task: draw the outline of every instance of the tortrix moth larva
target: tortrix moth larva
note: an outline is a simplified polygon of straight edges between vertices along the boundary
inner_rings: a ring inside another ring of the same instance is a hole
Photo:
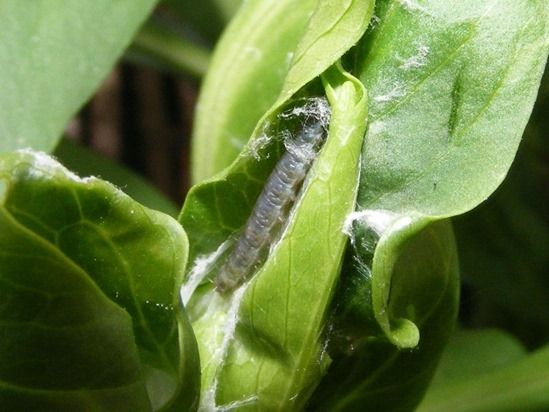
[[[276,164],[255,204],[255,205],[233,250],[218,272],[215,282],[217,291],[224,293],[234,289],[250,277],[256,269],[262,254],[269,245],[278,223],[284,220],[285,214],[296,197],[296,193],[306,176],[308,171],[326,136],[326,125],[327,119],[317,113],[314,117],[306,108],[300,110],[309,115],[304,119],[300,129],[295,138],[286,142],[287,150]],[[327,105],[325,100],[316,99],[322,102],[325,116],[327,110]]]

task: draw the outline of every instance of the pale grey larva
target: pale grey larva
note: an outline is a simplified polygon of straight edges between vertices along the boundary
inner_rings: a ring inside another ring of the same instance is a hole
[[[326,117],[307,116],[303,126],[294,139],[286,142],[287,150],[279,160],[266,182],[262,192],[258,198],[253,209],[233,250],[218,272],[215,282],[217,290],[222,293],[232,290],[241,284],[253,274],[274,235],[274,231],[278,223],[284,220],[285,215],[296,196],[297,191],[304,180],[313,161],[325,138],[326,132]]]

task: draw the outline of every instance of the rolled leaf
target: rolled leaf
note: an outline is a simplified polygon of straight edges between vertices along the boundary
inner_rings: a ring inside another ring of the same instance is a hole
[[[324,355],[322,333],[335,285],[337,281],[346,241],[343,228],[346,217],[354,209],[359,157],[364,131],[367,99],[362,84],[336,67],[325,75],[326,91],[332,111],[328,138],[309,174],[280,239],[272,247],[267,260],[251,281],[232,294],[222,295],[207,283],[195,291],[189,305],[193,326],[197,335],[203,367],[202,408],[207,410],[216,407],[224,408],[236,405],[249,405],[256,410],[300,410],[323,374],[329,359]],[[271,145],[268,158],[261,156],[259,163],[251,154],[243,155],[224,173],[223,178],[199,185],[193,189],[182,212],[181,221],[185,227],[190,227],[192,255],[196,256],[203,251],[211,251],[215,241],[226,241],[232,226],[236,232],[249,213],[245,206],[237,206],[225,199],[255,199],[262,174],[252,173],[258,166],[269,167],[277,154],[275,145]],[[193,237],[200,227],[208,228],[202,236]],[[192,285],[192,276],[186,281]]]

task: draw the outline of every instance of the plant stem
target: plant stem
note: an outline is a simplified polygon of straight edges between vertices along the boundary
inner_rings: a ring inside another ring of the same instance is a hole
[[[129,51],[128,57],[133,60],[152,65],[159,68],[181,74],[189,75],[198,78],[204,76],[210,61],[210,51],[203,47],[185,38],[181,35],[168,28],[152,22],[147,22],[134,39],[133,43]]]

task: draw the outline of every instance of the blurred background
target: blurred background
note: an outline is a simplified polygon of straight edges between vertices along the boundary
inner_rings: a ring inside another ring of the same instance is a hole
[[[144,26],[120,63],[116,66],[95,96],[68,125],[65,139],[55,153],[62,159],[78,163],[79,155],[97,162],[107,162],[111,159],[134,171],[167,197],[168,201],[154,206],[175,215],[180,207],[190,186],[189,171],[190,147],[193,115],[201,80],[206,71],[213,48],[224,27],[238,8],[240,0],[206,0],[198,6],[191,0],[165,1],[158,7],[153,16]],[[506,180],[493,196],[474,210],[453,220],[458,244],[463,285],[460,318],[460,325],[467,328],[495,327],[509,332],[516,337],[529,349],[535,349],[549,342],[549,144],[549,74],[546,70],[535,108],[516,159]],[[124,188],[134,177],[123,168],[105,177]],[[85,175],[87,161],[69,166]],[[99,156],[81,150],[81,146],[89,148]]]

